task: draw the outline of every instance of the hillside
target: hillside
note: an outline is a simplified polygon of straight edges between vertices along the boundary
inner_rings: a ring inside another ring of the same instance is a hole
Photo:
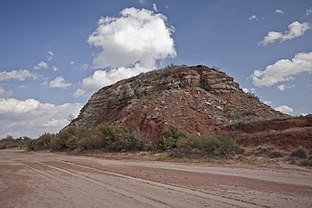
[[[122,80],[114,84],[103,88],[96,92],[82,109],[78,117],[71,122],[69,126],[75,126],[81,128],[93,128],[100,124],[105,123],[116,125],[137,126],[145,136],[151,139],[157,138],[169,123],[186,132],[201,134],[206,133],[212,135],[220,133],[222,128],[229,125],[268,120],[280,118],[289,118],[289,116],[274,110],[269,106],[263,103],[254,95],[244,93],[240,88],[238,83],[234,82],[233,78],[218,70],[204,66],[200,65],[196,66],[175,66],[142,74],[125,80]]]

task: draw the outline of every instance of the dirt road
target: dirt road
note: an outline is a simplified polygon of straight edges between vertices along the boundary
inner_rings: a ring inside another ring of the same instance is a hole
[[[270,168],[199,165],[195,165],[153,161],[115,160],[78,156],[70,156],[62,154],[46,153],[32,153],[14,150],[0,150],[0,207],[28,208],[45,207],[61,208],[80,207],[182,207],[282,207],[312,207],[312,170],[300,168]]]

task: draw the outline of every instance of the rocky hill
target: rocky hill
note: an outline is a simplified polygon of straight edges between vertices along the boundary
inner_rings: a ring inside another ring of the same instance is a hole
[[[254,95],[245,93],[240,89],[238,84],[234,82],[233,78],[215,69],[200,65],[198,66],[177,66],[142,74],[132,78],[120,81],[112,85],[103,88],[96,92],[82,109],[80,115],[69,124],[81,128],[93,128],[99,124],[106,123],[117,125],[124,125],[137,127],[143,132],[146,137],[152,139],[160,135],[167,125],[171,124],[184,131],[192,133],[219,134],[226,126],[238,124],[282,118],[288,118],[289,116],[276,111],[269,106],[263,103]]]

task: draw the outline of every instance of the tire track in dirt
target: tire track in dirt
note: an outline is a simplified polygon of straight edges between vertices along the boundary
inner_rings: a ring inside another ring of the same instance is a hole
[[[159,206],[166,207],[173,207],[168,204],[164,203],[161,201],[155,200],[151,198],[144,197],[137,195],[133,194],[130,192],[126,191],[126,190],[115,186],[114,187],[112,183],[107,183],[94,177],[92,177],[86,174],[81,173],[68,169],[61,168],[53,165],[49,165],[42,162],[37,161],[33,161],[36,163],[47,167],[76,177],[82,180],[88,181],[88,182],[98,186],[116,194],[120,195],[120,197],[124,197],[129,198],[137,202],[142,203],[146,205],[150,205],[154,207],[161,207]],[[110,175],[114,175],[109,173],[108,173]]]
[[[0,176],[9,182],[7,189],[10,193],[0,203],[0,207],[10,207],[39,208],[50,207],[61,208],[65,207],[72,208],[84,208],[121,207],[119,208],[134,207],[142,208],[149,207],[231,207],[276,207],[280,208],[305,207],[311,207],[312,186],[311,181],[311,170],[295,168],[269,168],[255,167],[253,171],[250,167],[234,167],[201,165],[159,162],[108,159],[50,153],[13,151],[0,151]],[[23,188],[28,190],[22,193]],[[13,179],[7,177],[14,175]],[[15,196],[16,192],[21,194]]]
[[[176,184],[166,184],[148,180],[135,177],[122,174],[110,171],[107,171],[96,168],[67,161],[59,160],[58,161],[68,165],[78,166],[79,167],[88,169],[93,171],[97,171],[103,173],[107,175],[111,175],[128,179],[139,182],[140,183],[147,184],[155,186],[162,188],[168,189],[173,191],[177,191],[185,194],[194,196],[199,197],[205,199],[209,199],[214,201],[218,201],[224,204],[229,205],[240,207],[268,207],[266,206],[257,204],[240,200],[238,200],[223,196],[209,193],[205,191],[192,188],[193,189],[189,189],[189,188],[184,186],[180,186]]]
[[[101,204],[109,204],[113,206],[117,206],[118,204],[117,205],[114,201],[105,199],[103,197],[92,190],[89,189],[84,186],[83,186],[78,183],[72,181],[59,174],[48,172],[45,165],[43,167],[41,164],[37,163],[37,164],[41,165],[41,167],[32,162],[16,161],[26,166],[32,170],[49,179],[60,182],[63,184],[67,184],[79,191],[87,194],[91,196],[93,196],[94,200]]]

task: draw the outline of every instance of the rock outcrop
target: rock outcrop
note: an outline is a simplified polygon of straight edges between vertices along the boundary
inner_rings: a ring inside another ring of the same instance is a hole
[[[171,124],[186,132],[197,133],[217,134],[226,126],[241,123],[269,120],[279,118],[288,118],[289,116],[276,111],[267,105],[259,101],[259,99],[253,95],[244,93],[233,79],[222,72],[205,66],[200,65],[198,66],[177,66],[165,69],[152,71],[124,80],[103,88],[96,92],[82,109],[80,115],[69,124],[82,128],[93,128],[102,123],[107,123],[115,125],[128,125],[138,127],[148,138],[152,139],[160,135],[167,125]]]
[[[294,118],[274,119],[275,120],[260,121],[242,124],[236,124],[223,127],[222,132],[224,134],[226,134],[235,139],[241,145],[246,147],[269,146],[273,146],[285,150],[301,147],[308,149],[312,149],[312,115],[308,115],[303,117],[303,116]]]

